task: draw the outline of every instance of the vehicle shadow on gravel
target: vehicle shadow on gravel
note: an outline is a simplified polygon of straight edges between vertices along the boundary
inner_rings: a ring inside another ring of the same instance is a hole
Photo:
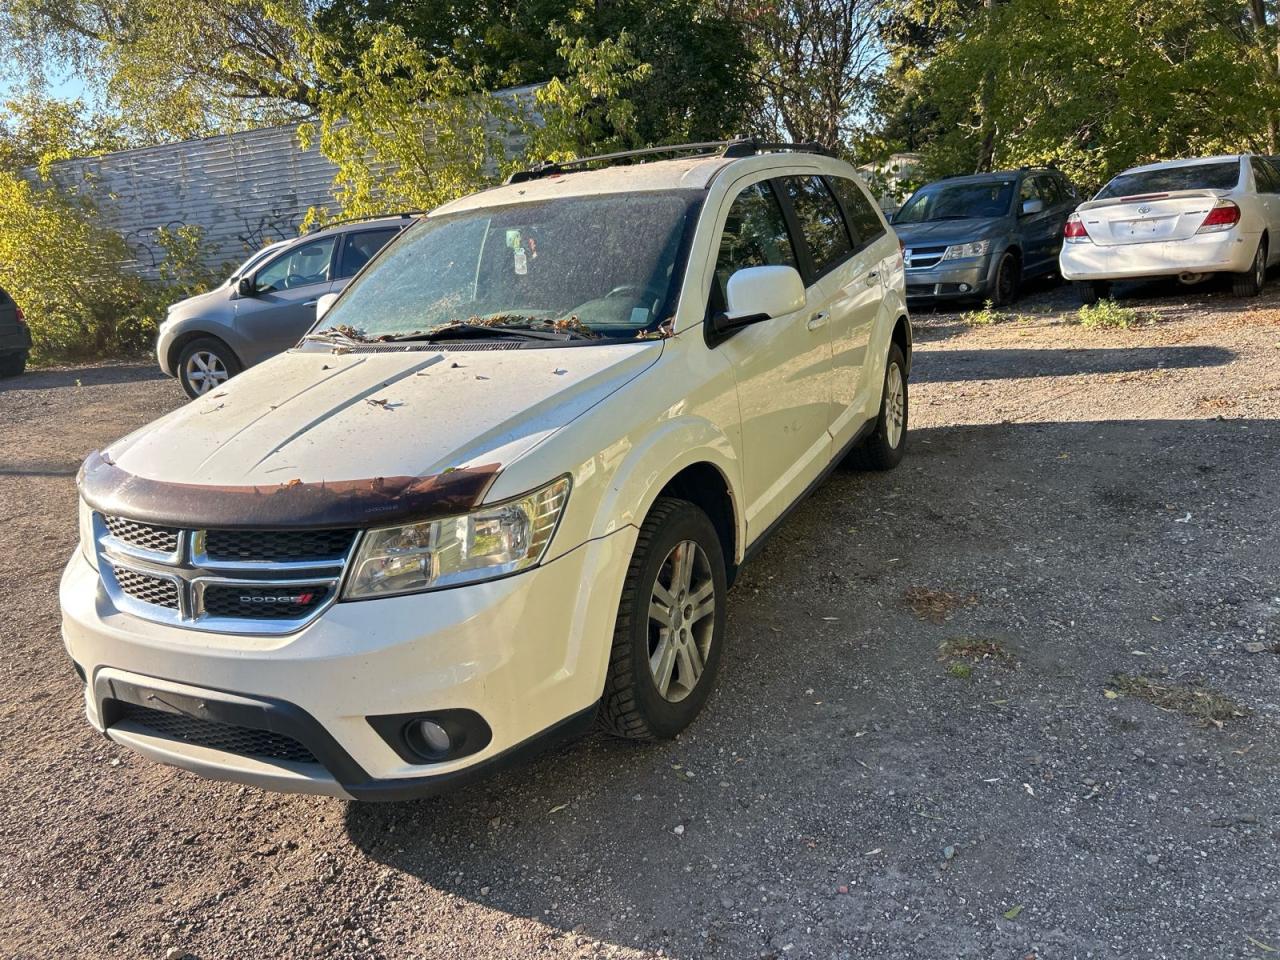
[[[55,369],[32,369],[20,377],[0,379],[0,393],[23,390],[46,390],[67,387],[83,387],[110,384],[134,383],[143,381],[168,379],[154,364],[134,364],[130,363]]]
[[[913,383],[924,383],[1141,372],[1159,369],[1221,366],[1231,362],[1237,355],[1230,350],[1214,346],[1146,346],[1125,348],[1034,349],[999,348],[968,350],[920,351],[912,365],[911,379]]]
[[[1280,420],[1094,421],[937,427],[913,432],[909,456],[893,474],[833,474],[745,569],[730,599],[729,636],[717,692],[693,727],[674,742],[640,747],[594,736],[457,793],[417,803],[346,806],[344,826],[352,845],[372,860],[461,900],[538,922],[548,936],[697,958],[794,956],[906,958],[953,956],[1138,956],[1126,947],[1141,942],[1144,956],[1249,957],[1248,935],[1267,939],[1280,889],[1275,871],[1280,835],[1268,822],[1279,765],[1275,689],[1280,682],[1280,656],[1245,651],[1260,630],[1280,627],[1274,488],[1280,475]],[[1142,673],[1167,684],[1220,691],[1240,706],[1220,728],[1115,692],[1116,676]]]

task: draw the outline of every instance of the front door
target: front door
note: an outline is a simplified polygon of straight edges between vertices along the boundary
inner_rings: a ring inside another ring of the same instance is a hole
[[[748,541],[759,537],[826,467],[830,457],[829,416],[830,326],[817,316],[821,311],[811,304],[796,313],[767,320],[744,328],[718,346],[735,372],[742,428],[742,484]],[[769,181],[761,180],[744,186],[731,202],[724,219],[710,300],[712,310],[724,310],[727,279],[737,270],[758,265],[800,266],[777,192]]]
[[[255,296],[237,297],[235,326],[247,345],[242,358],[248,366],[294,346],[314,322],[317,299],[332,289],[333,259],[336,237],[329,236],[290,249],[256,271],[253,278]]]

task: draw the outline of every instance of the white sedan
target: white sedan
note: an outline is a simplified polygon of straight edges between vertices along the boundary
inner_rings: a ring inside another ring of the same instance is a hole
[[[1280,167],[1270,158],[1249,154],[1164,162],[1130,169],[1116,176],[1092,199],[1080,205],[1067,221],[1060,257],[1060,276],[1073,282],[1086,305],[1109,295],[1111,281],[1160,276],[1177,276],[1182,283],[1197,283],[1216,273],[1231,273],[1233,294],[1252,297],[1261,291],[1267,267],[1280,260]]]

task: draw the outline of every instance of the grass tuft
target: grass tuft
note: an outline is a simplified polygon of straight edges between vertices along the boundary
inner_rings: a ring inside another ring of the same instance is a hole
[[[939,624],[948,619],[958,608],[976,605],[978,598],[972,594],[959,594],[918,586],[913,586],[904,591],[903,598],[914,614],[920,619]]]
[[[1131,307],[1123,306],[1110,299],[1104,299],[1093,305],[1080,307],[1076,314],[1075,320],[1080,326],[1090,329],[1129,329],[1145,322],[1153,322],[1154,317]]]
[[[1226,720],[1249,716],[1249,711],[1219,691],[1196,685],[1184,685],[1160,682],[1148,677],[1139,675],[1117,675],[1113,677],[1112,688],[1118,693],[1137,698],[1160,708],[1177,712],[1196,720],[1207,726],[1212,725],[1221,728]]]

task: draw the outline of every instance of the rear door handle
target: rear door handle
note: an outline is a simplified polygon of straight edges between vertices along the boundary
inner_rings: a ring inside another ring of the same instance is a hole
[[[304,307],[312,307],[317,306],[318,300],[313,299],[305,302],[303,304]]]
[[[879,271],[872,271],[866,275],[865,280],[866,285],[871,286],[876,284],[879,280]]]
[[[806,325],[809,330],[816,330],[826,325],[829,318],[829,313],[825,311],[814,313],[808,320]]]

